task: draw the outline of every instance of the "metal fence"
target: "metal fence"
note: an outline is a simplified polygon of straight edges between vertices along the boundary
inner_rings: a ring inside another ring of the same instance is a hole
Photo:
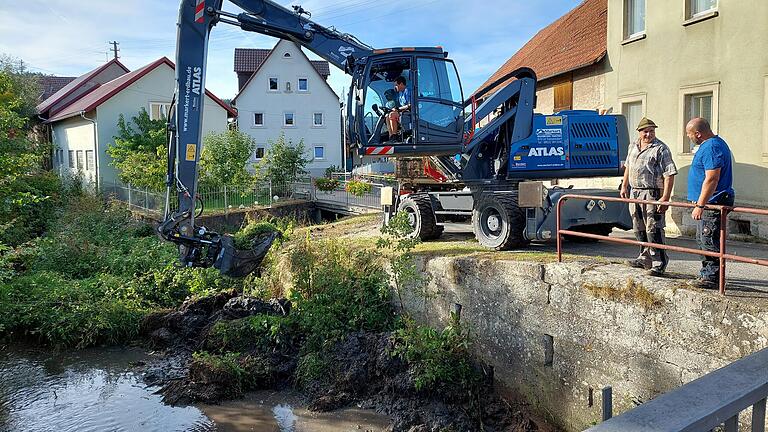
[[[556,210],[557,234],[557,248],[558,260],[562,262],[562,237],[566,235],[626,244],[670,250],[685,253],[714,257],[719,259],[719,290],[721,294],[725,295],[725,269],[727,260],[735,261],[759,265],[768,266],[768,260],[764,260],[730,254],[726,253],[727,226],[728,214],[734,212],[763,215],[768,215],[768,210],[743,207],[735,207],[716,205],[706,205],[705,210],[717,210],[721,212],[720,236],[720,252],[714,252],[656,243],[616,238],[570,230],[561,230],[561,207],[569,199],[575,199],[590,200],[594,202],[606,201],[642,204],[665,205],[672,207],[694,208],[695,204],[679,202],[666,202],[599,196],[572,194],[566,194],[561,197],[557,204]]]
[[[737,432],[739,428],[739,414],[751,407],[751,432],[765,432],[766,418],[766,398],[768,394],[768,349],[763,349],[649,401],[612,419],[611,412],[603,413],[604,422],[587,430],[589,432],[630,431],[659,431],[680,432],[709,431],[722,426],[725,432]],[[604,400],[604,407],[612,405]]]
[[[269,182],[247,187],[240,186],[198,187],[197,194],[203,204],[203,214],[219,214],[240,209],[265,208],[271,207],[277,202],[289,200],[304,200],[318,202],[332,206],[352,209],[356,207],[380,209],[380,196],[381,184],[371,184],[370,191],[358,196],[346,191],[346,182],[341,182],[333,191],[322,191],[317,188],[313,179],[307,181],[276,184]],[[106,197],[126,203],[130,209],[151,213],[162,214],[165,209],[165,193],[115,182],[102,185],[102,190]],[[175,208],[176,200],[175,194],[171,199],[171,205]]]

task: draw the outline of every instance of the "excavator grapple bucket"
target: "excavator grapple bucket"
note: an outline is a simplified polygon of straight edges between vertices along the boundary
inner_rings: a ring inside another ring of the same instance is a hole
[[[214,265],[223,275],[234,277],[243,277],[257,270],[270,248],[272,244],[280,235],[277,231],[262,236],[255,240],[251,249],[243,250],[235,249],[234,240],[231,236],[227,235],[221,237],[221,246],[222,250]]]

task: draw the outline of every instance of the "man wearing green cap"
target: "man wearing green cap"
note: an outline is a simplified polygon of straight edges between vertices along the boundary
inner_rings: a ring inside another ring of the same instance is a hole
[[[636,128],[639,133],[639,139],[631,144],[628,153],[620,195],[625,198],[654,201],[669,201],[674,185],[674,176],[678,173],[668,146],[656,137],[655,131],[658,126],[651,120],[644,117]],[[629,209],[632,216],[634,233],[638,241],[664,244],[665,213],[669,206],[629,203]],[[642,247],[639,256],[635,259],[628,261],[629,265],[639,268],[650,268],[649,275],[660,276],[664,274],[668,261],[665,249]]]

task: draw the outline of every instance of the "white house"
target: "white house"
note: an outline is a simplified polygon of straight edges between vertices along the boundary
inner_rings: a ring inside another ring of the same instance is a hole
[[[47,122],[51,127],[51,133],[54,150],[54,168],[61,173],[81,171],[86,179],[104,184],[113,183],[117,178],[116,169],[110,165],[111,159],[106,152],[107,148],[114,143],[114,136],[119,135],[118,122],[121,113],[128,122],[140,113],[141,108],[146,109],[152,119],[164,117],[170,104],[175,87],[175,66],[168,58],[164,57],[130,73],[123,65],[122,73],[116,72],[113,66],[106,68],[118,75],[111,80],[101,83],[94,81],[92,77],[103,75],[104,65],[72,82],[89,83],[87,88],[63,88],[61,92],[78,95],[65,103],[44,101],[39,107],[57,106],[54,110],[47,109]],[[206,89],[203,125],[203,133],[220,132],[227,130],[228,117],[236,117],[236,112]],[[51,98],[58,97],[56,93]]]
[[[312,176],[321,176],[327,167],[342,165],[343,153],[342,149],[341,114],[339,98],[326,81],[329,71],[327,62],[310,61],[300,48],[293,42],[282,40],[271,50],[235,49],[235,71],[239,74],[240,89],[233,101],[238,111],[238,129],[253,137],[257,144],[257,151],[252,160],[259,161],[269,149],[269,143],[284,133],[286,138],[298,143],[302,138],[310,163],[307,168]]]

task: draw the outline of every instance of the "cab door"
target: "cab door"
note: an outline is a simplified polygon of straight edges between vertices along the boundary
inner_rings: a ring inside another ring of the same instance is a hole
[[[416,131],[416,144],[420,145],[431,144],[456,144],[457,152],[461,150],[464,128],[463,96],[460,82],[456,68],[453,62],[447,59],[424,57],[416,58],[417,66],[416,90],[415,95],[417,124]]]

